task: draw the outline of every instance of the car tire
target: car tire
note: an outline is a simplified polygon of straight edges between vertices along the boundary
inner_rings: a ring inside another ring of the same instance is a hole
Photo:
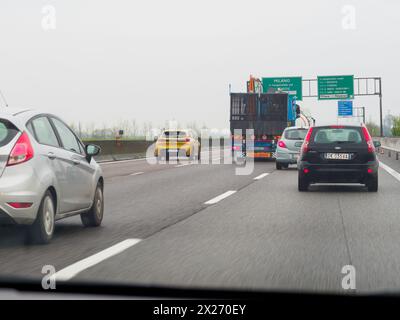
[[[40,204],[35,222],[29,227],[28,232],[29,242],[36,244],[48,244],[51,240],[53,238],[55,225],[55,206],[53,196],[49,190],[47,190]]]
[[[95,191],[94,200],[92,206],[89,211],[85,212],[80,215],[81,217],[82,224],[86,227],[97,227],[101,225],[104,213],[104,200],[103,189],[100,183],[98,183]]]
[[[198,161],[202,160],[201,159],[201,148],[199,148],[197,158]]]
[[[187,156],[189,160],[189,161],[193,161],[197,158],[196,157],[194,153],[194,151],[190,151],[189,154],[188,156],[187,154]]]
[[[276,169],[278,170],[282,170],[282,164],[278,162],[276,162]]]
[[[301,176],[300,174],[298,177],[298,189],[301,193],[302,192],[308,191],[309,185],[309,183],[306,178]]]
[[[377,176],[373,178],[372,178],[368,181],[367,186],[369,192],[377,192],[378,190],[378,176]]]

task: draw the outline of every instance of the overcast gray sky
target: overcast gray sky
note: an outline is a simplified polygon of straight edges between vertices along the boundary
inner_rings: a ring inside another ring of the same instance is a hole
[[[0,86],[10,105],[37,108],[56,113],[69,122],[92,122],[113,124],[122,119],[135,119],[140,122],[151,121],[157,125],[174,118],[183,123],[195,121],[213,128],[229,127],[229,82],[234,91],[244,91],[249,73],[258,76],[301,76],[307,78],[319,75],[352,74],[356,76],[382,76],[384,109],[400,114],[398,102],[400,60],[400,2],[396,0],[370,1],[295,0],[291,1],[179,0],[128,1],[72,0],[1,0],[0,5]],[[321,123],[336,121],[336,102],[319,102],[314,99],[307,99],[302,102]],[[355,106],[367,106],[367,114],[378,122],[378,97],[355,98]],[[344,5],[355,7],[355,29],[345,29],[349,26]],[[47,18],[52,15],[51,8],[55,9],[55,27]]]

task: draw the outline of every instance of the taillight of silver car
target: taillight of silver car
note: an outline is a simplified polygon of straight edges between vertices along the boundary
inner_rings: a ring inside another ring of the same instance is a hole
[[[278,140],[278,146],[281,148],[287,148],[287,147],[284,141],[280,140],[279,142]]]
[[[8,159],[7,166],[11,166],[23,163],[33,158],[34,154],[34,151],[28,135],[26,132],[23,132],[18,139],[11,152]]]

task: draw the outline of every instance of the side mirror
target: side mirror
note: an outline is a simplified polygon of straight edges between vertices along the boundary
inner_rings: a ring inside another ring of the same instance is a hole
[[[381,142],[379,141],[374,141],[373,143],[375,147],[376,148],[382,147],[381,146]]]
[[[93,144],[89,144],[85,146],[85,149],[87,157],[88,162],[90,162],[90,161],[93,156],[97,156],[101,151],[101,148],[98,146]]]

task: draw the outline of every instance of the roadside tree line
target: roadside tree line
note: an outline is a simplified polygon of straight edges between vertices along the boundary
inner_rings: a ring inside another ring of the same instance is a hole
[[[383,132],[384,136],[391,137],[400,137],[400,116],[393,115],[389,112],[384,118],[383,125]],[[372,136],[379,136],[380,134],[380,128],[378,124],[374,122],[370,119],[366,124],[367,127]]]
[[[190,122],[183,124],[176,121],[168,121],[163,125],[155,125],[151,122],[138,123],[135,119],[129,120],[121,120],[111,125],[106,123],[97,126],[95,123],[83,123],[79,122],[70,123],[71,127],[80,138],[86,140],[107,140],[114,139],[119,136],[121,139],[138,140],[152,139],[161,133],[164,128],[180,128],[191,129],[198,134],[204,129],[208,129],[204,124],[201,126],[195,122]],[[121,130],[123,133],[122,137],[120,134]]]

